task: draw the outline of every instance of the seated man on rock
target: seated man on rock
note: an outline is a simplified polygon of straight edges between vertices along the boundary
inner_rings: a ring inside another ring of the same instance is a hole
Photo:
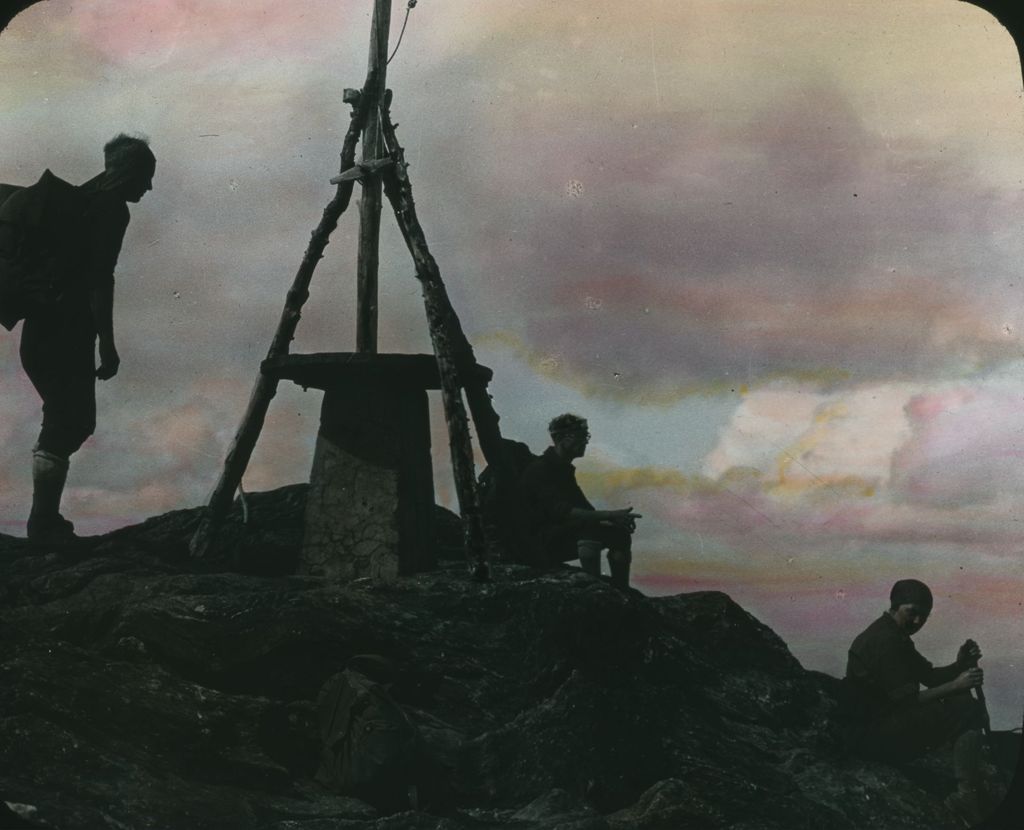
[[[585,497],[576,480],[573,460],[584,455],[590,436],[586,419],[572,414],[563,414],[553,419],[548,427],[552,445],[526,467],[519,480],[520,495],[532,537],[539,548],[542,563],[547,565],[579,558],[582,570],[598,577],[601,571],[600,555],[606,549],[612,585],[622,588],[628,587],[631,558],[631,538],[638,515],[630,507],[614,510],[597,510]]]
[[[936,668],[917,651],[910,638],[926,623],[933,606],[932,592],[924,583],[913,579],[898,580],[891,589],[889,609],[857,636],[849,650],[846,681],[865,719],[857,747],[866,757],[893,762],[907,761],[952,743],[958,789],[945,800],[948,807],[970,823],[979,821],[998,804],[992,803],[997,797],[984,776],[982,729],[988,724],[983,704],[972,696],[971,690],[983,686],[983,671],[976,665],[982,651],[971,639],[964,642],[952,664]]]

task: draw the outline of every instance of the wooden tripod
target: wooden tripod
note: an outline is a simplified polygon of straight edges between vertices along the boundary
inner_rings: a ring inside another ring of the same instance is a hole
[[[192,556],[205,557],[211,552],[257,441],[279,381],[266,367],[288,354],[315,269],[343,212],[349,205],[355,180],[363,186],[358,256],[357,351],[371,355],[377,352],[377,273],[382,189],[386,194],[415,265],[416,278],[421,282],[429,331],[439,374],[458,503],[463,523],[466,552],[478,576],[486,576],[483,529],[479,508],[469,424],[461,392],[465,391],[483,455],[500,477],[505,467],[498,417],[478,368],[475,355],[449,299],[436,262],[430,252],[416,212],[403,152],[389,115],[391,94],[385,87],[391,0],[376,0],[371,28],[368,74],[362,90],[345,90],[345,102],[352,106],[351,120],[342,148],[340,174],[330,181],[338,187],[312,235],[288,294],[281,318],[221,473],[190,545]],[[354,152],[362,132],[363,160],[356,165]]]

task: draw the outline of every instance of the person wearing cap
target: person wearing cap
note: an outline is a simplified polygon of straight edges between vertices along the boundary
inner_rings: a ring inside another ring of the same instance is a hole
[[[860,702],[865,727],[859,738],[859,752],[871,758],[895,762],[907,761],[952,743],[958,790],[947,799],[947,806],[971,820],[977,820],[983,805],[982,731],[986,718],[983,708],[970,692],[984,684],[983,670],[976,665],[982,653],[974,640],[966,640],[959,648],[955,662],[937,668],[917,651],[911,639],[927,622],[933,607],[932,593],[924,583],[914,579],[897,580],[890,592],[890,608],[856,637],[849,650],[845,680]]]
[[[612,585],[627,588],[632,558],[631,539],[639,515],[630,507],[608,510],[597,510],[588,500],[577,483],[573,461],[584,455],[590,436],[587,419],[568,413],[553,418],[548,427],[552,445],[526,467],[519,481],[520,494],[528,516],[529,531],[538,547],[543,564],[548,565],[578,559],[584,572],[598,577],[601,572],[600,552],[606,550]]]
[[[33,453],[33,497],[27,528],[28,539],[36,543],[63,543],[75,540],[73,524],[60,514],[60,505],[71,457],[94,431],[96,422],[95,379],[107,380],[117,374],[120,362],[113,329],[114,272],[130,217],[127,202],[137,203],[151,187],[156,161],[146,139],[120,134],[104,146],[104,171],[77,188],[76,226],[67,231],[70,238],[46,238],[41,245],[59,251],[69,264],[60,296],[43,311],[28,316],[23,323],[20,347],[21,364],[42,400],[42,426]],[[97,343],[100,361],[96,365]]]

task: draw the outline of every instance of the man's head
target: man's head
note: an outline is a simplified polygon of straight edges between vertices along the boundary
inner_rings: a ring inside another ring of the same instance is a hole
[[[933,599],[931,591],[924,583],[914,579],[898,580],[893,586],[890,593],[890,605],[889,614],[901,629],[909,634],[913,634],[920,630],[927,621],[933,606]]]
[[[151,189],[156,162],[155,157],[148,145],[148,140],[141,137],[130,136],[122,133],[116,136],[104,146],[105,174],[105,189],[117,191],[126,201],[138,202],[147,191]]]
[[[585,452],[590,436],[586,419],[570,413],[566,413],[553,418],[547,427],[553,444],[557,451],[564,457],[570,459],[582,457]]]

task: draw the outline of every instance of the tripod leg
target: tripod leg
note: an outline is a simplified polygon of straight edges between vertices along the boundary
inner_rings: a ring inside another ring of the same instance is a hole
[[[191,555],[198,558],[207,556],[216,540],[217,532],[229,510],[248,464],[265,420],[270,403],[276,393],[277,379],[261,373],[253,388],[247,408],[227,455],[223,470],[190,543]],[[311,238],[287,296],[284,309],[267,355],[268,360],[287,354],[301,315],[301,310],[308,296],[308,289],[314,271],[342,214],[350,203],[354,180],[339,183],[334,197],[325,208],[320,221]],[[354,166],[355,149],[367,114],[366,99],[364,95],[354,107],[341,155],[342,172]]]

